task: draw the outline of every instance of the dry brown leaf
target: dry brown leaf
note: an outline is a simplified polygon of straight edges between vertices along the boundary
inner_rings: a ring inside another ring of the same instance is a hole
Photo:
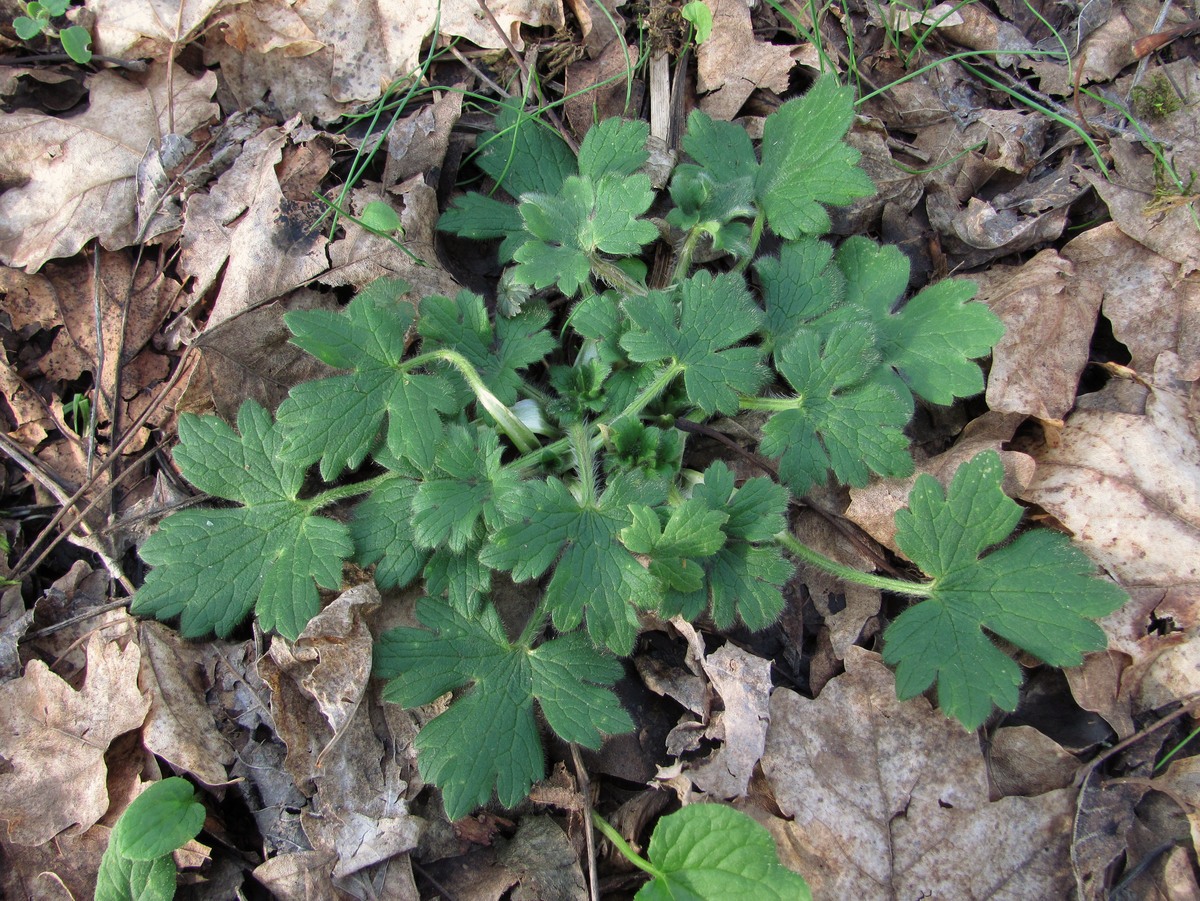
[[[96,308],[99,307],[104,365],[103,377],[99,379],[105,398],[114,398],[119,362],[125,360],[122,383],[123,395],[130,396],[146,384],[133,370],[134,359],[158,331],[182,287],[147,262],[135,273],[126,254],[100,253],[97,269],[90,260],[82,257],[60,263],[50,263],[34,276],[14,269],[0,269],[0,291],[6,295],[6,309],[12,317],[14,329],[36,326],[45,329],[59,327],[50,351],[39,364],[46,377],[58,381],[73,381],[86,371],[95,374],[98,364]],[[101,411],[102,422],[112,415],[107,403]]]
[[[312,803],[302,811],[302,825],[314,849],[337,854],[334,878],[341,878],[388,860],[415,847],[421,827],[406,809],[403,748],[388,747],[375,732],[365,693],[371,669],[373,638],[362,617],[380,605],[379,593],[370,582],[349,589],[311,621],[293,646],[278,637],[258,667],[272,694],[272,710],[278,735],[288,746],[286,765],[303,792],[312,793]],[[389,744],[398,737],[389,733]]]
[[[299,852],[280,854],[267,860],[253,870],[254,878],[271,892],[273,897],[282,901],[309,901],[316,898],[332,898],[337,896],[330,874],[337,857],[333,854],[315,851],[299,851]]]
[[[123,58],[163,58],[195,38],[210,15],[224,8],[246,0],[88,0],[87,9],[96,16],[92,32],[95,53]]]
[[[204,332],[193,343],[199,358],[178,404],[179,411],[200,414],[215,412],[231,423],[235,421],[238,408],[246,398],[253,398],[269,410],[275,410],[292,385],[331,374],[332,368],[288,342],[292,335],[283,322],[283,315],[293,310],[338,309],[333,296],[302,288],[268,305],[247,310]]]
[[[724,800],[745,797],[750,779],[763,753],[769,716],[768,701],[772,685],[770,675],[771,661],[757,657],[731,644],[727,644],[702,660],[701,664],[713,687],[724,703],[718,736],[722,741],[721,747],[698,766],[686,768],[684,772],[700,790]]]
[[[1067,841],[1072,812],[1071,793],[1061,789],[1032,798],[1008,797],[991,803],[986,770],[976,736],[938,714],[924,698],[898,702],[892,675],[876,654],[852,647],[846,655],[846,673],[828,683],[817,700],[808,700],[787,689],[776,689],[771,701],[771,720],[762,767],[783,813],[794,818],[793,838],[800,858],[822,862],[808,875],[815,899],[952,898],[1028,899],[1064,897],[1071,884]]]
[[[988,769],[996,798],[1016,795],[1033,796],[1070,786],[1080,764],[1078,759],[1055,741],[1032,726],[1021,725],[997,729],[988,745]]]
[[[130,643],[124,649],[95,633],[87,644],[87,670],[82,690],[76,691],[40,661],[30,661],[22,678],[0,686],[0,709],[5,711],[6,727],[0,731],[0,755],[9,762],[0,779],[0,819],[8,820],[8,837],[18,844],[39,845],[71,826],[82,832],[96,823],[109,808],[104,754],[113,738],[140,727],[151,704],[136,687],[140,653],[136,644]]]
[[[177,633],[158,623],[146,621],[139,624],[139,645],[142,652],[139,685],[152,702],[143,729],[143,741],[147,749],[168,762],[175,770],[187,772],[209,786],[218,786],[228,779],[226,768],[234,759],[233,750],[221,735],[212,712],[205,701],[205,688],[201,669],[202,657],[193,644],[184,643]]]
[[[1193,756],[1174,760],[1168,767],[1165,773],[1151,781],[1151,787],[1167,794],[1180,805],[1187,817],[1191,833],[1193,848],[1200,848],[1200,757]]]
[[[221,287],[208,321],[210,329],[248,309],[269,302],[303,284],[328,268],[325,237],[313,229],[321,205],[293,201],[284,196],[277,170],[297,122],[285,126],[268,128],[247,141],[234,164],[207,193],[194,195],[188,202],[182,239],[181,270],[196,280],[193,291],[201,295],[213,284],[224,266]]]
[[[1102,290],[1102,311],[1112,324],[1114,336],[1129,349],[1132,359],[1129,365],[1139,371],[1151,371],[1158,356],[1165,351],[1174,352],[1186,361],[1200,360],[1200,279],[1184,277],[1178,263],[1159,254],[1125,234],[1116,223],[1108,222],[1087,231],[1067,244],[1061,251],[1062,256],[1075,264],[1076,274]]]
[[[217,106],[209,102],[218,84],[213,71],[194,79],[177,67],[169,81],[167,64],[154,64],[141,83],[106,69],[88,78],[89,108],[70,118],[58,118],[27,110],[0,114],[0,183],[17,185],[0,194],[0,262],[35,273],[49,258],[72,256],[89,240],[97,236],[104,247],[114,251],[136,240],[136,173],[148,146],[158,144],[170,132],[168,121],[172,111],[175,133],[188,134],[217,114]]]
[[[1194,197],[1180,197],[1177,202],[1154,207],[1150,206],[1154,198],[1146,192],[1109,181],[1099,175],[1085,171],[1085,176],[1106,204],[1113,219],[1125,234],[1179,265],[1181,277],[1188,277],[1200,268],[1200,242],[1197,238],[1196,218],[1200,213]]]
[[[1111,649],[1127,654],[1133,665],[1132,673],[1114,672],[1117,697],[1133,698],[1135,711],[1156,707],[1197,688],[1200,614],[1200,448],[1190,396],[1196,386],[1172,380],[1179,361],[1170,353],[1162,354],[1143,415],[1097,410],[1080,410],[1069,416],[1056,446],[1041,452],[1034,480],[1020,496],[1041,506],[1072,531],[1076,542],[1132,595],[1129,603],[1102,621]]]
[[[438,212],[436,191],[424,183],[418,175],[395,190],[403,199],[403,208],[399,213],[404,232],[402,240],[409,250],[428,265],[419,265],[390,241],[352,224],[346,224],[345,235],[329,245],[330,269],[318,278],[321,283],[335,287],[349,285],[358,288],[379,277],[401,277],[412,285],[418,296],[440,295],[453,297],[461,288],[450,274],[438,264],[434,233]],[[362,187],[353,193],[351,211],[357,214],[370,201],[384,199],[376,185]]]
[[[1091,341],[1102,296],[1100,287],[1077,274],[1074,265],[1049,248],[1019,266],[995,266],[971,277],[980,285],[976,300],[987,304],[1005,325],[1005,333],[994,348],[985,397],[992,412],[1028,414],[1042,420],[1060,420],[1074,407],[1079,379],[1089,359]]]
[[[1083,410],[1069,417],[1056,445],[1040,453],[1035,478],[1021,496],[1043,507],[1071,530],[1077,543],[1126,588],[1143,587],[1169,588],[1182,585],[1200,585],[1200,446],[1186,396],[1167,384],[1165,375],[1155,380],[1165,387],[1152,389],[1144,416]]]
[[[802,562],[800,569],[801,576],[816,609],[822,616],[827,627],[834,655],[840,660],[848,648],[858,640],[867,621],[880,612],[881,593],[878,589],[851,583]],[[873,571],[875,564],[871,559],[831,525],[827,519],[810,510],[803,510],[793,519],[793,531],[798,540],[817,551],[843,564],[865,571]]]
[[[286,117],[297,115],[329,122],[357,103],[377,100],[388,86],[420,66],[422,44],[437,22],[441,35],[459,35],[482,47],[503,48],[503,41],[475,4],[414,0],[403,3],[372,2],[352,5],[332,0],[300,0],[291,4],[275,0],[242,4],[221,14],[226,42],[213,42],[207,49],[210,62],[218,63],[241,109],[248,109],[267,99]],[[489,0],[488,7],[518,51],[523,48],[519,24],[557,28],[564,24],[562,5],[554,0]]]
[[[387,133],[387,153],[382,180],[383,187],[387,189],[415,175],[422,174],[443,165],[452,129],[459,119],[465,95],[460,91],[445,91],[431,104],[400,120]]]
[[[735,117],[752,92],[760,88],[782,93],[788,86],[788,75],[794,62],[789,47],[761,42],[755,39],[751,21],[749,0],[709,0],[713,21],[711,38],[699,46],[697,53],[698,77],[697,91],[701,94],[700,108],[714,119],[729,120]]]

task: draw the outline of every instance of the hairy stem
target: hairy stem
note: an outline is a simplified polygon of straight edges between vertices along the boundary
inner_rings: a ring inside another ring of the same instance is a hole
[[[538,438],[516,415],[493,394],[477,371],[466,358],[456,351],[440,349],[416,356],[402,365],[406,371],[436,361],[448,363],[458,371],[483,408],[488,412],[521,453],[528,454],[541,447]]]
[[[334,487],[320,493],[307,501],[310,506],[310,510],[314,512],[346,499],[371,492],[403,476],[390,472],[364,481]]]
[[[764,229],[765,221],[765,214],[760,210],[753,221],[751,228],[751,234],[749,240],[749,251],[736,265],[733,270],[735,272],[743,272],[754,257]]]
[[[916,597],[930,597],[933,592],[932,585],[913,582],[865,573],[835,561],[801,543],[788,532],[784,531],[775,535],[775,540],[793,555],[814,566],[847,581],[900,594]]]

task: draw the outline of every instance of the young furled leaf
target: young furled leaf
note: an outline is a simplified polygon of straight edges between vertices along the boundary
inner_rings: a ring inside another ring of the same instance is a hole
[[[667,361],[683,375],[688,399],[707,415],[721,412],[730,415],[738,410],[738,393],[753,394],[766,380],[766,372],[759,362],[760,354],[757,348],[733,346],[755,331],[763,315],[753,301],[740,274],[731,271],[713,278],[707,271],[702,271],[683,282],[679,289],[680,302],[678,310],[669,293],[659,292],[626,303],[625,311],[635,327],[621,339],[621,345],[635,362]]]
[[[417,617],[428,629],[399,628],[383,633],[376,647],[374,674],[392,680],[384,691],[385,699],[410,708],[433,702],[440,695],[463,686],[470,686],[446,711],[425,724],[415,742],[421,776],[441,788],[448,818],[456,820],[488,801],[494,789],[501,804],[512,807],[526,796],[532,784],[544,777],[543,752],[534,713],[535,700],[552,728],[563,740],[598,749],[603,735],[630,731],[634,725],[608,687],[623,674],[620,664],[596,652],[583,635],[576,633],[554,639],[534,649],[509,643],[494,607],[488,606],[479,620],[470,620],[454,609],[426,598],[417,603]]]
[[[739,618],[751,631],[761,630],[774,623],[784,608],[782,586],[795,571],[773,539],[786,526],[787,490],[764,477],[751,478],[736,489],[733,474],[723,462],[715,461],[704,471],[703,482],[693,487],[692,500],[728,517],[721,529],[725,536],[724,544],[714,554],[698,561],[705,574],[704,586],[692,594],[669,593],[664,601],[664,613],[678,612],[690,620],[699,616],[707,606],[716,627],[729,628]]]
[[[609,174],[595,181],[584,177],[569,177],[556,195],[527,194],[519,209],[528,231],[533,236],[513,254],[518,263],[514,271],[515,278],[539,289],[555,284],[566,296],[573,296],[589,278],[593,260],[599,253],[627,256],[639,253],[644,245],[658,237],[658,231],[652,223],[638,218],[647,211],[655,196],[647,176],[640,174],[625,177]]]
[[[621,530],[632,523],[629,504],[659,501],[641,480],[625,474],[616,475],[599,498],[577,498],[559,478],[527,483],[524,500],[514,511],[516,521],[500,529],[482,551],[479,559],[489,567],[510,572],[518,583],[541,575],[557,560],[555,571],[545,591],[555,627],[562,633],[576,628],[586,615],[588,632],[598,645],[603,645],[620,655],[630,654],[639,626],[634,606],[649,610],[657,604],[661,592],[655,579],[618,540]]]
[[[345,525],[313,514],[311,503],[297,499],[306,466],[283,459],[281,429],[257,403],[247,399],[238,412],[238,434],[216,416],[181,415],[175,459],[186,478],[202,490],[244,505],[230,509],[194,508],[171,514],[140,548],[140,556],[152,567],[130,608],[136,614],[150,614],[164,620],[180,615],[180,630],[185,637],[197,637],[215,631],[220,638],[228,635],[254,607],[262,627],[294,640],[320,607],[316,584],[332,589],[341,585],[342,562],[354,551]]]
[[[847,304],[853,308],[865,310],[876,329],[883,365],[895,369],[906,388],[895,385],[903,397],[907,390],[933,403],[950,404],[955,398],[972,396],[984,390],[983,376],[975,359],[987,355],[1004,333],[1004,324],[985,304],[969,302],[977,290],[973,282],[949,278],[924,289],[894,311],[908,286],[909,260],[894,246],[880,246],[867,238],[852,237],[838,249],[837,264],[845,278]]]
[[[551,316],[544,306],[530,305],[512,318],[497,317],[494,329],[482,298],[464,289],[454,299],[438,296],[427,297],[421,302],[418,330],[424,340],[423,350],[448,349],[456,351],[468,360],[502,404],[510,405],[516,401],[522,380],[520,370],[541,361],[556,344],[554,336],[544,329]]]
[[[829,469],[843,482],[856,487],[864,486],[871,472],[886,476],[902,476],[911,473],[913,466],[903,431],[910,413],[893,391],[869,379],[879,360],[869,328],[858,322],[838,325],[823,344],[814,332],[800,332],[775,352],[776,367],[797,393],[793,398],[765,398],[752,402],[753,408],[775,411],[764,427],[760,451],[769,457],[780,457],[779,474],[798,496],[826,480]]]
[[[719,804],[693,804],[660,819],[651,836],[648,850],[649,870],[655,877],[637,892],[634,901],[725,901],[732,898],[745,898],[757,901],[809,901],[811,894],[805,880],[779,863],[776,847],[770,833],[747,815],[735,809]]]
[[[293,343],[332,366],[350,373],[302,383],[292,388],[276,414],[285,434],[283,458],[306,466],[319,458],[322,479],[332,481],[347,467],[357,467],[375,447],[383,421],[387,417],[387,447],[394,455],[422,455],[440,427],[439,413],[457,412],[448,384],[441,376],[407,372],[401,365],[406,349],[406,337],[413,320],[413,305],[398,298],[408,285],[393,279],[388,283],[374,282],[339,313],[315,310],[289,312],[283,319],[294,335]]]
[[[871,196],[876,190],[872,181],[857,164],[860,154],[842,140],[853,122],[853,88],[838,85],[835,76],[827,75],[817,80],[803,97],[788,101],[764,120],[761,163],[755,179],[756,198],[771,228],[784,239],[795,239],[804,234],[823,234],[830,230],[832,224],[823,205],[845,205],[857,198]]]
[[[998,453],[988,450],[959,467],[947,492],[930,475],[920,475],[909,497],[909,507],[896,513],[896,541],[901,550],[932,579],[929,596],[901,614],[885,632],[884,662],[896,665],[896,690],[901,700],[920,694],[936,681],[939,703],[944,712],[973,730],[981,725],[995,705],[1007,711],[1017,707],[1021,668],[991,642],[985,629],[1052,665],[1062,667],[1080,665],[1083,652],[1105,647],[1105,634],[1092,620],[1117,610],[1128,598],[1118,586],[1095,577],[1095,567],[1064,535],[1048,530],[1034,530],[981,558],[984,551],[1007,539],[1021,517],[1021,507],[1002,493],[1003,469]]]

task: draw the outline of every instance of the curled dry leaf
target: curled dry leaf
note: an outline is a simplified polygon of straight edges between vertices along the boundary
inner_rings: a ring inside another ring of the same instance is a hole
[[[24,677],[0,686],[0,709],[5,711],[6,727],[0,731],[0,755],[10,764],[0,776],[0,818],[7,821],[9,838],[18,844],[39,845],[72,826],[85,831],[104,815],[109,806],[104,755],[110,742],[119,735],[141,727],[150,703],[137,687],[140,650],[132,642],[123,649],[95,633],[87,643],[87,671],[82,690],[76,691],[39,660],[28,663]]]
[[[218,107],[210,102],[218,81],[212,71],[195,78],[178,69],[168,80],[168,64],[156,64],[141,83],[107,70],[88,77],[89,103],[87,110],[70,118],[58,118],[27,110],[0,114],[0,182],[19,185],[0,194],[0,262],[35,273],[48,259],[73,255],[89,240],[96,237],[110,251],[127,246],[136,239],[136,173],[148,145],[160,142],[168,133],[171,112],[176,133],[188,134],[215,115]]]
[[[731,644],[727,644],[702,660],[701,664],[713,687],[724,703],[724,711],[721,717],[722,747],[698,766],[685,772],[700,790],[725,800],[746,796],[750,778],[764,751],[767,726],[769,720],[768,701],[771,689],[770,661],[755,656]]]
[[[385,87],[421,65],[421,46],[436,24],[441,35],[460,35],[480,47],[503,48],[503,41],[475,4],[417,0],[401,3],[378,2],[347,4],[332,0],[308,0],[299,4],[271,0],[237,5],[221,15],[227,41],[213,43],[208,49],[211,60],[218,62],[240,107],[247,110],[266,98],[287,117],[298,115],[332,121],[357,103],[377,100]],[[518,50],[523,47],[519,24],[560,28],[565,22],[561,5],[555,0],[490,0],[487,6]]]
[[[276,168],[290,142],[294,124],[268,128],[246,141],[234,164],[207,193],[196,194],[188,202],[182,239],[181,270],[196,280],[193,291],[199,295],[211,287],[224,267],[220,290],[208,320],[209,330],[248,309],[270,301],[298,287],[328,268],[324,236],[311,230],[318,213],[285,197]]]
[[[1043,420],[1061,420],[1074,405],[1078,382],[1089,357],[1091,341],[1102,296],[1099,286],[1078,276],[1072,263],[1052,249],[1043,251],[1021,266],[995,266],[972,277],[981,287],[976,299],[985,303],[1005,322],[1005,334],[994,348],[986,395],[990,411],[1024,414]]]
[[[746,0],[710,0],[713,17],[713,30],[709,40],[700,45],[697,52],[698,74],[697,91],[701,93],[700,108],[714,119],[731,120],[756,88],[782,92],[788,88],[788,75],[793,64],[789,47],[757,41],[754,36],[749,6]]]
[[[227,781],[226,766],[233,762],[234,752],[219,730],[212,711],[205,701],[205,687],[202,681],[202,657],[193,644],[184,643],[177,633],[158,623],[144,621],[139,624],[139,645],[142,651],[139,682],[151,701],[144,729],[143,742],[148,750],[167,761],[178,771],[186,771],[210,787]]]
[[[278,734],[288,747],[286,766],[311,801],[300,819],[314,849],[338,855],[333,876],[341,878],[415,848],[420,825],[407,811],[404,748],[386,747],[374,730],[365,693],[371,669],[373,639],[362,618],[380,603],[378,592],[370,582],[349,589],[310,622],[294,645],[277,638],[268,656],[258,666],[272,693],[272,710]]]
[[[1129,365],[1137,371],[1150,372],[1160,353],[1171,351],[1186,361],[1200,360],[1200,279],[1185,277],[1179,263],[1154,251],[1125,234],[1116,222],[1108,222],[1087,231],[1067,244],[1060,255],[1074,264],[1076,276],[1101,291],[1103,312],[1112,325],[1114,336],[1129,349],[1132,357]]]
[[[1059,789],[1033,798],[1009,797],[990,802],[986,769],[976,737],[940,716],[923,697],[898,703],[892,675],[877,655],[854,647],[846,655],[846,673],[829,682],[817,700],[808,700],[787,689],[776,689],[771,701],[771,722],[762,766],[782,812],[795,819],[787,828],[788,837],[812,868],[805,872],[816,899],[875,898],[965,898],[1018,899],[1064,897],[1072,882],[1068,859],[1068,838],[1072,812],[1071,792]]]

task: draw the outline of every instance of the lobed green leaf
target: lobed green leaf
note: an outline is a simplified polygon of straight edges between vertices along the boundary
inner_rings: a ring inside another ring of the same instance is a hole
[[[987,637],[985,630],[1056,666],[1079,665],[1084,652],[1105,647],[1105,634],[1092,620],[1116,610],[1128,598],[1118,586],[1095,577],[1094,565],[1062,535],[1045,530],[1028,532],[1009,544],[981,557],[985,550],[1008,538],[1020,517],[1020,507],[1002,493],[1003,469],[998,453],[986,451],[959,467],[947,492],[929,475],[918,476],[906,509],[896,513],[897,544],[931,579],[929,597],[902,613],[885,632],[884,660],[897,666],[897,693],[900,698],[914,697],[936,683],[939,703],[945,713],[975,730],[996,707],[1015,710],[1021,678],[1020,668]]]

